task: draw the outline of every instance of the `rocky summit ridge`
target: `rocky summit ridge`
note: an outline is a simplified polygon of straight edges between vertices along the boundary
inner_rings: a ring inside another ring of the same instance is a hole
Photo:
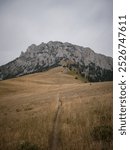
[[[33,45],[29,46],[25,52],[21,52],[20,56],[14,60],[2,66],[0,66],[0,79],[2,80],[16,77],[21,76],[27,74],[44,71],[54,67],[61,66],[69,68],[69,69],[74,71],[90,81],[109,81],[113,80],[113,59],[104,55],[95,53],[94,51],[87,47],[83,47],[69,43],[64,43],[57,41],[51,41],[47,43],[42,43],[39,45],[31,44]]]

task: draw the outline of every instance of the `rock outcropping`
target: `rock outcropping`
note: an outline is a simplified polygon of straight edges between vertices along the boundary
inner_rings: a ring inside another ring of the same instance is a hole
[[[41,43],[41,44],[37,46],[38,45],[33,44],[27,48],[26,52],[21,52],[20,56],[14,60],[0,67],[0,78],[1,80],[21,76],[27,74],[44,71],[54,67],[59,66],[67,67],[71,70],[73,70],[79,74],[86,78],[90,81],[108,81],[113,79],[113,59],[110,57],[95,53],[94,51],[89,48],[86,48],[68,43],[64,43],[56,41],[54,42],[51,41],[46,44],[47,43]]]

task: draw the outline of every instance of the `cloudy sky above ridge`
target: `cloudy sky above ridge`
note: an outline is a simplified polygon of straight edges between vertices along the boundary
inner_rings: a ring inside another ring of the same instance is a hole
[[[93,49],[95,52],[104,54],[111,57],[113,52],[112,47],[112,13],[112,0],[0,0],[0,66],[12,60],[20,55],[21,51],[26,51],[27,47],[32,44],[39,44],[43,42],[55,41],[68,42]]]

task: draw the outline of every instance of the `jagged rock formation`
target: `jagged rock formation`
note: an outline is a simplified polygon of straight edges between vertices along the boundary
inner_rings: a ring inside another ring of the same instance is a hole
[[[89,48],[86,48],[68,43],[64,43],[56,41],[54,42],[51,41],[46,44],[47,43],[41,43],[41,44],[37,46],[33,44],[27,48],[26,52],[21,52],[20,56],[14,60],[0,67],[0,78],[1,80],[16,77],[27,74],[31,73],[44,71],[54,67],[59,66],[67,67],[71,70],[73,70],[79,74],[86,78],[90,81],[108,81],[113,79],[113,60],[111,57],[107,57],[103,55],[95,53],[94,51]]]

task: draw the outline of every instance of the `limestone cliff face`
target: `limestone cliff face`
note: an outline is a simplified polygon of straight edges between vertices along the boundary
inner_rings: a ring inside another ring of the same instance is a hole
[[[37,46],[38,45],[33,44],[27,48],[26,52],[21,52],[20,56],[14,60],[0,67],[0,78],[1,80],[16,77],[27,74],[31,73],[44,71],[57,66],[62,66],[67,67],[70,69],[74,70],[79,73],[86,78],[87,78],[91,81],[105,81],[112,80],[113,68],[113,59],[104,55],[98,54],[89,48],[86,48],[68,43],[64,43],[56,41],[54,42],[51,41],[47,43],[41,43],[41,44]]]

